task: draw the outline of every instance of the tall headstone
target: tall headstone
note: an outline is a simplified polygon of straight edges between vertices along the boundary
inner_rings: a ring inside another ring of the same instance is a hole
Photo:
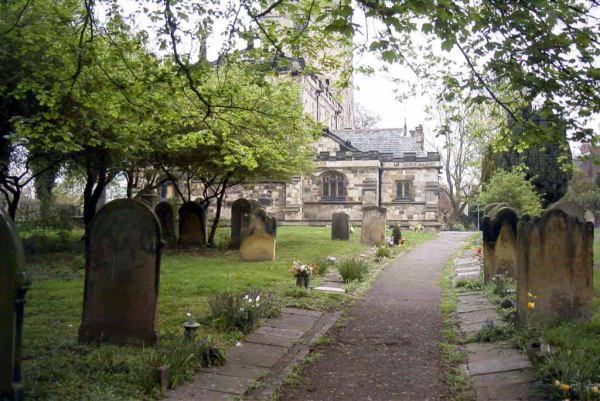
[[[241,223],[249,227],[248,235],[242,240],[239,251],[241,260],[246,261],[267,261],[275,259],[276,236],[277,226],[276,218],[268,216],[264,209],[253,210],[246,218],[248,220]]]
[[[518,250],[517,289],[517,303],[518,321],[522,324],[530,321],[543,322],[558,320],[580,321],[589,319],[593,311],[593,243],[594,229],[593,224],[579,219],[580,211],[575,208],[573,214],[566,213],[567,207],[549,209],[541,217],[531,218],[526,216],[519,221],[517,231]]]
[[[86,259],[85,286],[82,324],[79,329],[79,342],[86,343],[111,342],[116,344],[151,345],[156,343],[157,337],[155,329],[160,270],[161,240],[160,222],[150,208],[141,202],[129,199],[118,199],[107,204],[99,211],[92,221]]]
[[[261,208],[259,203],[257,201],[240,198],[233,202],[231,208],[231,238],[230,247],[235,249],[239,248],[242,242],[249,234],[250,228],[248,224],[251,220],[249,217],[253,211]]]
[[[387,209],[382,207],[372,206],[362,207],[363,216],[362,218],[361,239],[361,243],[372,246],[383,246],[385,243],[385,239],[386,219]]]
[[[173,206],[169,202],[163,201],[157,204],[154,209],[156,215],[160,223],[162,232],[163,240],[167,242],[171,242],[175,240],[175,223]]]
[[[517,229],[518,217],[515,211],[508,207],[504,207],[490,215],[486,215],[482,221],[483,241],[484,271],[484,278],[485,282],[489,282],[497,274],[501,274],[506,277],[516,279],[517,277]]]
[[[206,245],[207,231],[206,209],[196,202],[186,202],[181,205],[178,212],[179,224],[179,245],[183,247],[202,247]]]
[[[331,236],[332,240],[349,240],[350,233],[349,214],[344,212],[333,213],[332,217]]]
[[[25,294],[28,288],[23,271],[24,263],[24,253],[22,244],[13,221],[0,210],[0,400],[23,400],[23,391],[21,383],[21,345],[23,321],[23,311],[25,299]]]

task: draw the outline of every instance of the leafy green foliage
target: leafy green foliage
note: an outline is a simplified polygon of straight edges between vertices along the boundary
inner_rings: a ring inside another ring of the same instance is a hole
[[[541,212],[541,205],[539,197],[535,191],[531,182],[526,180],[524,173],[516,171],[498,171],[488,182],[480,196],[480,201],[485,204],[494,203],[506,202],[519,212],[538,216]]]
[[[390,248],[386,246],[382,246],[382,247],[377,248],[376,252],[376,256],[382,258],[389,258],[391,255],[391,250]]]
[[[260,319],[275,316],[278,312],[274,304],[274,297],[272,293],[268,293],[258,290],[250,290],[252,291],[235,292],[227,291],[219,292],[208,299],[208,304],[209,314],[208,318],[211,323],[223,330],[238,330],[244,333],[248,333],[256,326]]]
[[[309,260],[308,264],[313,266],[314,270],[313,271],[314,274],[320,277],[324,277],[327,272],[331,266],[331,264],[327,258],[327,257],[315,255]]]
[[[352,258],[347,258],[340,261],[337,265],[338,270],[344,282],[347,283],[356,280],[362,280],[367,273],[369,267],[367,262],[360,258],[354,257]]]
[[[582,171],[578,170],[574,173],[573,177],[569,183],[569,187],[563,199],[577,203],[585,210],[589,210],[596,211],[600,210],[600,186],[596,183],[590,182]]]

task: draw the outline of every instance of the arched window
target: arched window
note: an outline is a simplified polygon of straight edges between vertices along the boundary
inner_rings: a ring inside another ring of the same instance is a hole
[[[344,174],[334,171],[330,171],[325,173],[321,175],[322,196],[322,200],[331,201],[342,201],[346,200],[347,194],[346,178]]]

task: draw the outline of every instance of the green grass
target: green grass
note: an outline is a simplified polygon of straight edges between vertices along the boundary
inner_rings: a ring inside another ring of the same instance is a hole
[[[83,257],[77,253],[37,255],[29,260],[28,269],[34,281],[27,297],[23,350],[24,380],[28,399],[45,400],[139,400],[154,399],[159,396],[157,390],[147,391],[148,361],[155,358],[155,350],[130,347],[78,345],[77,332],[81,318],[83,294]],[[284,226],[278,230],[277,247],[277,260],[272,262],[240,262],[236,251],[216,251],[190,252],[166,251],[162,257],[157,329],[161,338],[161,348],[167,348],[182,334],[181,326],[188,312],[199,318],[208,315],[206,298],[224,290],[235,291],[253,288],[264,288],[274,292],[282,305],[319,309],[333,308],[345,299],[345,295],[299,290],[294,287],[295,282],[289,270],[293,260],[307,261],[316,256],[334,256],[339,259],[359,255],[364,248],[359,244],[360,230],[352,235],[350,241],[330,241],[330,228]],[[224,349],[243,336],[240,332],[223,332],[210,325],[203,325],[199,334],[200,338],[208,336]],[[432,234],[406,232],[405,237],[410,247],[431,238]],[[193,370],[182,374],[186,378],[193,376]]]

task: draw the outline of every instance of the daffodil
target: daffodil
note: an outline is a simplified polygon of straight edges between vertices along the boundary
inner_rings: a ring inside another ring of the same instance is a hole
[[[563,383],[558,386],[561,391],[566,392],[570,390],[570,386],[567,384]]]
[[[591,392],[594,393],[600,393],[600,390],[598,386],[594,386],[591,388]]]
[[[527,306],[529,310],[531,310],[535,308],[535,302],[528,302]]]

